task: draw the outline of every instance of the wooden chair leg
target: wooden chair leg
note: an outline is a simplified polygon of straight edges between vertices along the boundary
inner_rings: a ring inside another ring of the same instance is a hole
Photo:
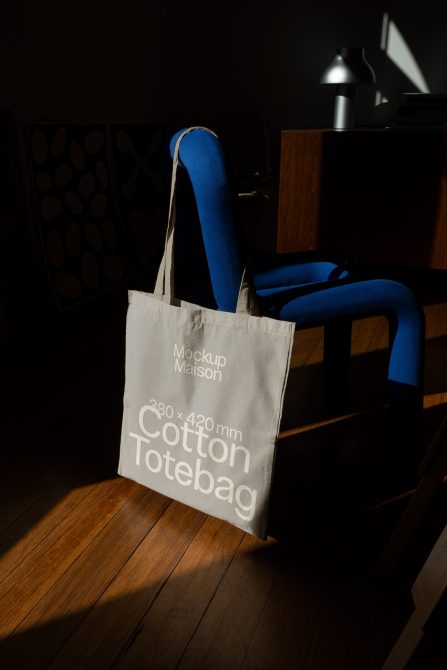
[[[382,670],[404,670],[424,635],[418,611],[415,610],[402,632],[381,669]]]
[[[352,321],[344,318],[335,320],[326,324],[324,332],[324,350],[323,365],[324,385],[325,403],[330,413],[334,415],[344,412],[348,406],[349,394],[349,386],[351,347]]]
[[[385,548],[376,566],[376,573],[382,576],[387,576],[392,573],[415,532],[428,508],[439,490],[447,470],[447,416],[442,423],[431,443],[430,447],[420,469],[422,474],[420,483],[416,489]]]
[[[409,661],[423,637],[435,629],[440,630],[439,623],[445,628],[445,617],[442,613],[447,591],[447,568],[445,559],[447,547],[447,525],[439,536],[411,588],[415,609],[381,669],[384,670],[403,670]]]
[[[408,546],[422,519],[429,506],[442,483],[443,477],[442,473],[432,472],[422,476],[421,482],[412,496],[399,522],[380,557],[376,565],[375,572],[380,576],[385,577],[391,575],[396,567],[405,550]]]

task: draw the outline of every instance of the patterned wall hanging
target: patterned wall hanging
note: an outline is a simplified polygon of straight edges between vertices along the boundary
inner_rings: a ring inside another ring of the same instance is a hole
[[[48,123],[28,126],[28,136],[32,186],[34,194],[37,222],[41,237],[43,254],[50,281],[59,306],[63,309],[102,292],[107,289],[128,279],[131,274],[128,246],[117,211],[113,187],[110,157],[107,148],[107,127],[103,125],[63,125]]]

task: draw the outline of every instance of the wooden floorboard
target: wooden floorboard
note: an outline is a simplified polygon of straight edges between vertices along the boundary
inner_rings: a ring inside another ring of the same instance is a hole
[[[243,532],[225,522],[208,517],[172,573],[168,581],[151,607],[139,624],[138,635],[132,638],[115,663],[116,668],[134,668],[143,667],[163,669],[176,668],[210,605],[244,536]]]
[[[29,463],[25,458],[20,462],[16,462],[11,468],[15,467],[14,476],[8,477],[6,472],[0,494],[0,533],[23,514],[27,510],[38,503],[39,499],[50,491],[69,471],[70,467],[66,460],[54,459],[54,452],[49,454],[44,451],[38,461],[33,463],[31,458]],[[29,451],[39,454],[41,445],[38,443],[33,445],[33,449]]]
[[[123,506],[35,606],[16,629],[14,636],[9,637],[0,648],[0,657],[7,667],[13,661],[22,667],[36,670],[46,667],[80,624],[158,520],[170,503],[169,499],[135,484],[130,490]]]
[[[286,670],[305,667],[319,617],[326,598],[330,578],[329,574],[321,570],[318,560],[308,561],[303,560],[300,550],[283,551],[278,557],[279,567],[275,574],[274,580],[241,666],[245,670],[254,670],[260,667],[273,670],[280,667]]]
[[[264,542],[214,518],[170,500],[117,475],[124,354],[124,302],[120,299],[118,316],[91,308],[80,322],[75,313],[57,323],[48,337],[41,337],[15,369],[12,355],[5,357],[9,379],[25,383],[28,367],[32,370],[33,403],[29,415],[31,423],[21,425],[15,389],[6,423],[7,445],[0,476],[0,669],[5,670],[133,669],[166,670],[379,670],[412,610],[409,579],[423,559],[430,540],[429,523],[419,551],[409,555],[410,564],[389,581],[374,575],[374,563],[404,508],[405,499],[364,510],[361,505],[377,485],[374,472],[380,472],[386,409],[387,321],[380,316],[355,321],[352,328],[351,400],[346,416],[327,418],[321,394],[323,329],[313,328],[296,333],[288,392],[277,461],[290,477],[278,481],[284,498],[276,507],[286,527]],[[427,323],[424,434],[426,443],[447,410],[447,302],[424,305]],[[442,664],[434,642],[420,649],[410,670],[441,670]],[[441,504],[432,532],[447,514]],[[50,386],[38,397],[45,380]]]
[[[87,486],[83,486],[80,480],[70,472],[67,476],[53,486],[33,503],[28,500],[29,506],[14,523],[10,524],[0,535],[0,550],[1,554],[0,569],[0,582],[28,556],[58,525],[64,522],[68,515],[73,513],[82,500],[88,495],[91,489]]]
[[[240,667],[247,652],[250,641],[253,635],[273,585],[275,574],[278,567],[270,557],[275,548],[247,534],[238,548],[233,560],[220,584],[218,589],[177,667],[181,670],[212,667],[216,670]]]
[[[10,635],[29,612],[41,599],[104,527],[109,519],[113,517],[125,503],[125,497],[134,486],[133,482],[120,478],[92,485],[89,493],[55,530],[49,534],[1,582],[2,596],[0,603],[0,640]]]
[[[151,531],[135,551],[115,578],[97,601],[94,608],[86,616],[49,667],[63,669],[88,668],[94,670],[110,668],[117,657],[139,632],[142,620],[160,593],[206,518],[204,514],[176,503],[172,503]]]

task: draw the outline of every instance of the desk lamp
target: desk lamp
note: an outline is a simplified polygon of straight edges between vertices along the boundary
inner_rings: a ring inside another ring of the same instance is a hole
[[[376,83],[375,73],[365,58],[363,47],[341,47],[336,49],[335,57],[323,73],[320,80],[320,84],[327,85],[335,85],[334,129],[341,130],[354,127],[356,93],[358,85],[371,85]]]

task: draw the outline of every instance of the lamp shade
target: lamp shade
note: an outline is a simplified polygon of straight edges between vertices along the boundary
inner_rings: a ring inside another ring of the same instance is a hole
[[[320,84],[335,86],[334,128],[338,131],[354,127],[356,89],[360,85],[371,85],[376,83],[374,71],[366,60],[363,47],[340,47],[336,49],[334,59],[324,71],[320,79]]]
[[[372,68],[366,60],[363,47],[338,47],[335,52],[335,57],[329,65],[324,71],[320,79],[321,84],[337,85],[338,84],[371,85],[376,83],[375,75]]]

